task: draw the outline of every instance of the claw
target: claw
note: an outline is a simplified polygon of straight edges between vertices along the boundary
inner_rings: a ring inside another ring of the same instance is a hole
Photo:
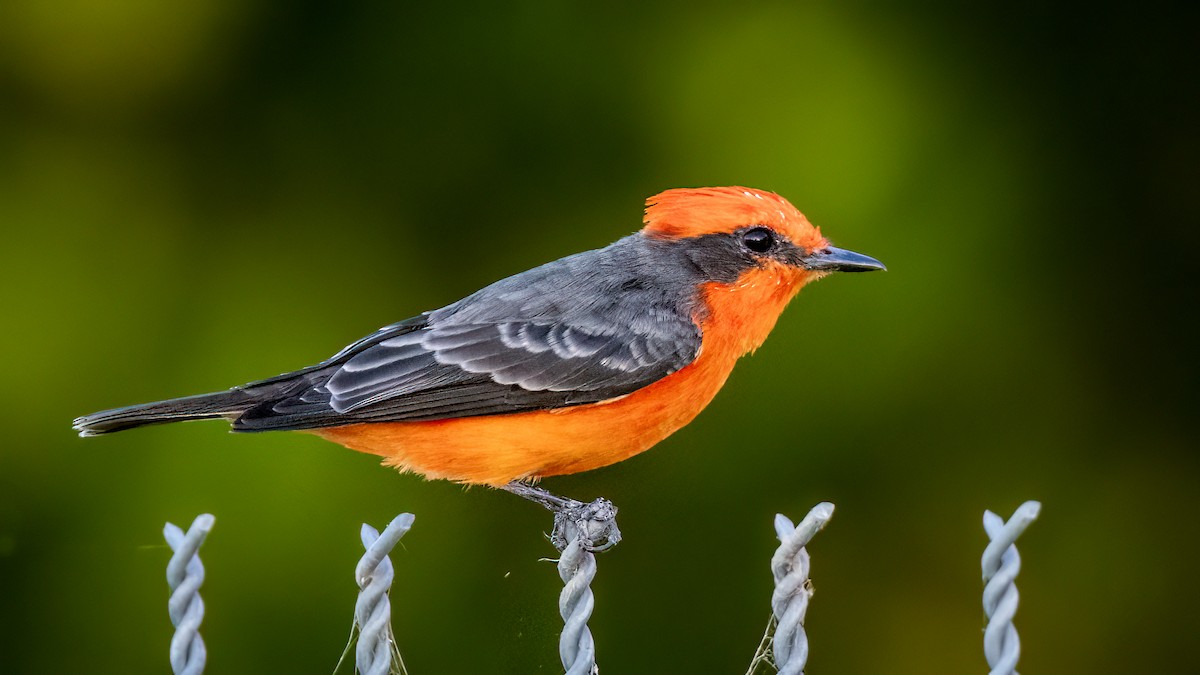
[[[612,502],[604,498],[599,498],[588,504],[575,502],[570,506],[555,512],[553,532],[550,539],[552,544],[561,551],[573,540],[578,538],[583,548],[589,551],[606,551],[621,541],[621,534],[616,524],[617,509]]]

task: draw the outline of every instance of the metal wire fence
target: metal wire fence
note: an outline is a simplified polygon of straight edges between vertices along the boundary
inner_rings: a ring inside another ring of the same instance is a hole
[[[561,552],[556,566],[564,585],[557,604],[564,623],[559,645],[560,660],[566,675],[597,675],[596,645],[587,624],[596,605],[591,583],[597,572],[595,551],[607,548],[621,538],[615,522],[616,508],[605,499],[587,505],[571,502],[576,508],[556,513],[554,542]],[[786,675],[803,675],[810,651],[804,624],[813,591],[807,545],[832,518],[834,505],[824,501],[813,508],[797,525],[780,513],[773,523],[780,543],[769,564],[775,584],[771,600],[772,618],[746,675],[752,675],[765,667]],[[354,571],[359,590],[354,621],[359,635],[355,649],[355,671],[364,675],[407,674],[391,628],[390,586],[395,572],[388,554],[413,525],[414,515],[406,513],[398,515],[381,533],[364,523],[360,535],[365,550]],[[1015,675],[1021,647],[1013,621],[1019,601],[1015,581],[1021,565],[1014,541],[1039,516],[1040,504],[1031,500],[1021,505],[1007,521],[988,510],[984,515],[984,529],[990,540],[982,556],[985,659],[992,675]],[[205,573],[198,551],[216,522],[211,514],[198,515],[187,532],[168,522],[163,534],[173,553],[166,570],[170,594],[168,613],[175,630],[168,656],[175,675],[203,675],[207,652],[199,630],[206,609],[199,593]]]

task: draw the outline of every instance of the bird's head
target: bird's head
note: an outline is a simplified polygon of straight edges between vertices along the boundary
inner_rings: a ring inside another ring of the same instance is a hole
[[[885,269],[883,264],[870,257],[834,247],[808,219],[785,199],[772,192],[736,187],[686,188],[667,190],[647,200],[643,234],[651,238],[695,242],[698,257],[723,259],[728,263],[726,272],[760,269],[775,270],[781,279],[801,283],[838,271],[859,272]],[[713,268],[714,277],[721,277],[722,269]]]
[[[835,247],[787,200],[771,192],[741,187],[671,189],[648,199],[642,233],[647,238],[676,242],[702,274],[709,307],[747,327],[747,349],[754,349],[766,336],[779,313],[803,285],[834,272],[860,272],[886,269],[882,263],[870,257]]]

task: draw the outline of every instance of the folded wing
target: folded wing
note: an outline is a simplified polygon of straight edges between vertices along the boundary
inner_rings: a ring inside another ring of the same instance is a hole
[[[598,402],[628,394],[687,366],[698,353],[701,336],[686,307],[681,307],[677,298],[617,279],[600,278],[591,303],[563,299],[574,290],[566,286],[590,275],[549,269],[532,278],[512,278],[441,310],[390,326],[352,345],[325,363],[292,375],[294,382],[283,387],[278,395],[245,412],[234,424],[237,430],[299,429],[369,422],[429,420],[523,412]],[[264,381],[279,389],[280,378]]]

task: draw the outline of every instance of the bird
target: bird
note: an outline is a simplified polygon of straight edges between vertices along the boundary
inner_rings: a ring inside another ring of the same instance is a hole
[[[693,420],[720,391],[738,359],[763,344],[785,307],[803,286],[834,272],[862,272],[886,269],[877,259],[833,246],[790,202],[773,192],[734,186],[670,189],[647,199],[641,229],[607,246],[569,256],[502,279],[458,301],[381,328],[316,365],[217,392],[107,410],[77,418],[73,423],[80,436],[94,436],[152,424],[218,418],[227,420],[236,432],[291,430],[311,433],[357,451],[378,455],[386,465],[432,479],[500,487],[601,468],[646,451]]]

